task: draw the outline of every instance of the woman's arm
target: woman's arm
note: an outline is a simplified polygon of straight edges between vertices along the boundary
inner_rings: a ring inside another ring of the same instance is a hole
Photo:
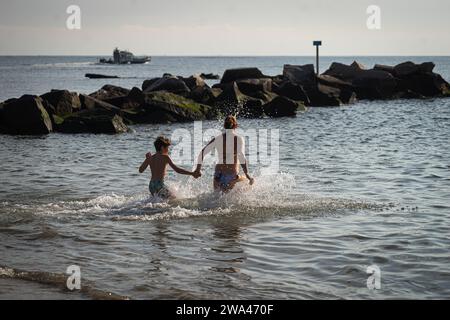
[[[210,153],[213,149],[215,145],[214,142],[215,142],[215,138],[213,138],[202,150],[199,154],[197,160],[197,166],[195,172],[200,172],[203,163],[204,157],[204,156]]]
[[[247,179],[249,180],[250,185],[253,185],[254,181],[254,178],[251,177],[248,172],[248,168],[247,163],[243,163],[242,165],[241,163],[241,166]]]
[[[248,172],[248,168],[247,159],[245,155],[245,142],[243,138],[241,137],[238,138],[237,148],[238,158],[244,173],[246,177],[249,181],[251,185],[254,183],[254,179],[250,176]]]

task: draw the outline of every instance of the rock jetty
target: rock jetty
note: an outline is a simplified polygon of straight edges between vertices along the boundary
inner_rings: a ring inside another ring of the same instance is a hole
[[[313,65],[284,65],[282,74],[274,76],[265,75],[257,68],[243,68],[226,70],[219,82],[210,87],[204,80],[218,77],[204,74],[184,77],[165,74],[161,77],[145,80],[140,88],[129,89],[111,85],[106,85],[91,94],[84,94],[63,90],[53,90],[40,96],[26,95],[0,103],[0,133],[6,134],[41,135],[53,132],[70,133],[99,133],[110,134],[129,132],[129,125],[140,123],[145,124],[183,122],[220,118],[227,114],[234,114],[242,118],[279,117],[292,117],[310,107],[334,107],[354,103],[359,100],[422,99],[433,97],[450,97],[450,84],[438,74],[433,72],[435,65],[431,62],[416,64],[412,62],[405,62],[395,66],[376,65],[370,70],[357,62],[347,65],[335,62],[322,74],[317,76]]]

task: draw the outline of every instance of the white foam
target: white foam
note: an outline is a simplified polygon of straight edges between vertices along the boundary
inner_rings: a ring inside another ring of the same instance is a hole
[[[61,62],[59,63],[49,63],[35,64],[31,65],[32,67],[41,68],[55,67],[66,68],[77,67],[93,65],[96,63],[90,62]]]
[[[5,277],[10,278],[14,277],[15,273],[13,269],[5,267],[0,267],[0,277]]]
[[[253,214],[306,214],[350,208],[361,208],[371,206],[365,202],[332,198],[309,194],[299,193],[295,187],[297,183],[294,175],[287,173],[271,175],[256,175],[255,183],[252,187],[246,182],[239,183],[233,190],[226,194],[212,192],[212,182],[210,177],[203,177],[197,180],[191,178],[168,182],[169,186],[178,199],[167,202],[146,193],[131,195],[109,194],[82,201],[64,201],[42,204],[14,204],[14,210],[32,212],[32,214],[58,217],[91,215],[117,220],[136,220],[149,221],[163,219],[177,219],[213,215],[223,215],[236,213]]]

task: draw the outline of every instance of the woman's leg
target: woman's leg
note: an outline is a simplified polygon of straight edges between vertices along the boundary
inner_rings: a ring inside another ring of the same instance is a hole
[[[221,186],[219,181],[214,176],[213,181],[214,192],[215,191],[219,191],[221,190]]]
[[[214,190],[217,191],[221,191],[225,193],[231,191],[237,183],[246,180],[245,176],[239,176],[238,173],[230,172],[225,173],[221,171],[216,169],[213,181]]]
[[[229,190],[233,189],[237,183],[242,182],[246,180],[246,177],[244,176],[240,176],[238,175],[234,181],[233,179],[232,183],[231,181],[228,187]]]

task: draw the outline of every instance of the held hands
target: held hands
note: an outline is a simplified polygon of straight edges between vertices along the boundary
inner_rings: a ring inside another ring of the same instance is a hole
[[[192,176],[196,179],[202,176],[202,175],[200,171],[201,170],[194,170],[196,171],[192,172]]]

